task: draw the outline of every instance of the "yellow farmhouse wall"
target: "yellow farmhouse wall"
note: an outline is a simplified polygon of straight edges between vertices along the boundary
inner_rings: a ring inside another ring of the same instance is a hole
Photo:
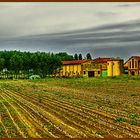
[[[123,61],[119,60],[118,61],[116,60],[114,61],[108,61],[107,72],[108,70],[108,75],[109,77],[114,76],[121,76],[119,75],[123,74]]]
[[[81,65],[80,64],[77,64],[73,65],[63,65],[62,68],[62,75],[60,76],[69,76],[67,77],[72,76],[78,76],[79,75],[80,77],[81,71]]]

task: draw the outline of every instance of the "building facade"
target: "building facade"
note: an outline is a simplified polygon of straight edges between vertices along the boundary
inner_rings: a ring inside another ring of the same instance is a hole
[[[124,68],[128,71],[128,75],[133,76],[135,76],[140,75],[140,56],[133,56],[127,60],[124,65]]]
[[[108,77],[117,76],[119,76],[123,74],[124,72],[123,64],[123,60],[117,59],[114,59],[110,60],[106,63],[108,63],[107,68],[108,73]]]
[[[59,76],[62,77],[77,77],[86,76],[87,74],[87,66],[89,70],[91,65],[92,60],[73,60],[71,61],[64,61],[61,69],[59,73]]]
[[[98,63],[100,66],[100,74],[101,72],[100,76],[103,77],[107,77],[108,72],[107,67],[108,63],[107,62],[112,59],[110,58],[103,58],[99,57],[93,60],[95,62],[93,63]]]
[[[93,60],[80,60],[64,61],[62,67],[57,75],[57,76],[62,77],[101,77],[114,76],[118,76],[122,74],[123,72],[123,61],[117,59],[113,60],[110,58],[100,58],[100,57]]]

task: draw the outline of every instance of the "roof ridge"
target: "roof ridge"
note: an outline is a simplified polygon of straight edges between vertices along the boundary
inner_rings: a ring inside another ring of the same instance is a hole
[[[131,56],[134,57],[140,57],[140,56]]]
[[[67,61],[63,61],[63,64],[78,64],[89,61],[93,61],[89,59],[88,60],[86,59],[82,60],[75,60]]]

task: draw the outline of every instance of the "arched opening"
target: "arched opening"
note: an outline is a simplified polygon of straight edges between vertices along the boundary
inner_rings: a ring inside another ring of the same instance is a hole
[[[134,76],[135,74],[134,70],[133,72],[132,70],[131,75]]]

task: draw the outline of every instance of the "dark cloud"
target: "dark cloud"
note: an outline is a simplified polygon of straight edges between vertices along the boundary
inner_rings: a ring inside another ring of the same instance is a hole
[[[95,11],[90,10],[86,7],[85,12],[78,10],[74,5],[73,9],[77,15],[76,16],[69,13],[69,11],[65,8],[64,12],[60,6],[57,10],[60,16],[56,16],[56,11],[51,11],[53,10],[46,11],[46,7],[42,12],[40,7],[33,15],[34,8],[32,6],[32,11],[29,10],[31,6],[29,6],[27,11],[21,16],[17,12],[16,7],[12,13],[13,17],[16,13],[14,23],[12,17],[7,16],[2,18],[0,25],[0,50],[10,50],[33,51],[46,51],[57,52],[66,51],[72,54],[77,53],[81,53],[85,54],[89,51],[95,57],[117,57],[127,58],[132,55],[140,55],[140,20],[139,16],[135,18],[135,15],[131,15],[129,19],[127,14],[125,22],[121,22],[125,14],[121,18],[121,14],[125,13],[125,10],[121,11],[120,13],[112,8],[111,10],[99,10],[98,7],[95,7]],[[116,6],[126,7],[124,6],[131,7],[132,5],[134,11],[134,4],[122,3],[123,4],[117,3]],[[22,6],[21,7],[21,11],[26,10]],[[88,22],[91,26],[91,22],[94,25],[89,27]],[[49,13],[53,18],[50,16],[45,16]],[[78,28],[72,28],[76,26]],[[9,14],[6,10],[5,12]],[[20,11],[20,7],[18,10]],[[88,14],[90,15],[88,18]],[[107,22],[103,22],[106,20]]]
[[[118,6],[121,7],[130,7],[136,5],[134,6],[139,6],[140,4],[139,2],[132,2],[128,3],[127,2],[123,3],[119,3]]]
[[[54,51],[52,52],[66,51],[73,54],[76,52],[86,54],[87,52],[91,52],[94,56],[95,57],[101,56],[112,57],[121,57],[126,59],[129,56],[140,53],[140,30],[133,30],[134,28],[140,29],[140,23],[138,22],[128,22],[130,23],[125,23],[117,25],[109,25],[102,27],[103,26],[96,28],[89,28],[91,29],[69,32],[65,33],[47,34],[28,36],[14,38],[8,39],[1,39],[0,44],[0,48],[3,49],[12,49],[23,50],[38,51],[36,50],[43,51]],[[118,29],[118,31],[114,31],[114,29]],[[123,31],[124,28],[128,30]],[[106,30],[110,29],[108,32]]]

